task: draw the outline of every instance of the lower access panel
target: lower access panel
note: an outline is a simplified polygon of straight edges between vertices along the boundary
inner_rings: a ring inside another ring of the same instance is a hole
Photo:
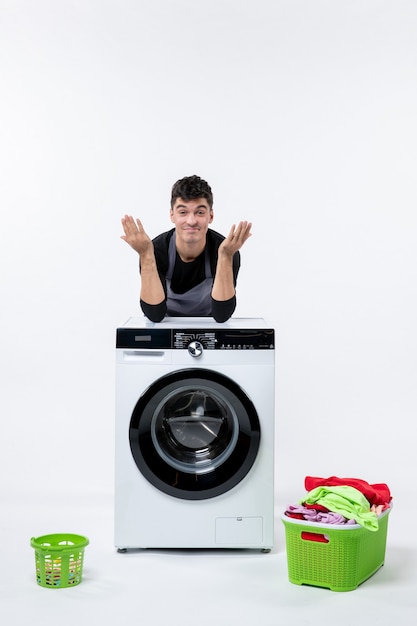
[[[263,517],[243,517],[225,518],[216,518],[216,544],[221,545],[234,545],[244,547],[257,546],[262,544],[263,538]]]

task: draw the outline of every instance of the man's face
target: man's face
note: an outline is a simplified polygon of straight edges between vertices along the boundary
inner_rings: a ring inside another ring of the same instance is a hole
[[[186,244],[196,244],[205,242],[207,230],[209,225],[213,220],[213,212],[205,198],[199,198],[187,201],[177,198],[173,207],[170,211],[170,217],[176,228],[176,237]]]

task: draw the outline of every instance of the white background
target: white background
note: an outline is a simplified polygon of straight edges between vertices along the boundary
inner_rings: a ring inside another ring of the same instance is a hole
[[[34,599],[47,592],[34,586],[29,536],[62,530],[61,523],[90,536],[90,584],[100,580],[112,551],[112,526],[115,328],[139,312],[137,255],[120,239],[122,214],[139,216],[151,237],[171,227],[168,210],[171,185],[180,177],[197,173],[212,185],[215,200],[213,228],[224,233],[241,218],[253,221],[253,235],[243,248],[236,316],[265,317],[277,332],[276,425],[276,472],[277,516],[285,505],[304,494],[304,476],[353,476],[390,485],[396,504],[390,520],[393,569],[405,563],[407,528],[414,503],[415,445],[414,424],[417,408],[417,212],[417,4],[412,0],[94,0],[0,0],[0,76],[1,432],[2,539],[17,558],[13,574],[15,595],[3,584],[10,624],[20,583]],[[316,590],[294,587],[283,576],[279,593],[294,595],[291,610]],[[284,573],[285,553],[279,520],[276,554]],[[226,607],[222,624],[231,624],[235,604]],[[247,605],[241,616],[253,625],[255,617]],[[272,607],[262,624],[278,623]],[[35,605],[41,619],[49,618],[42,603]],[[96,601],[112,587],[94,590]],[[241,581],[243,592],[234,603],[250,596]],[[297,623],[309,623],[307,608]],[[215,572],[225,567],[209,558]],[[94,565],[94,544],[102,544]],[[322,604],[314,620],[327,615]],[[189,611],[200,602],[194,592]]]

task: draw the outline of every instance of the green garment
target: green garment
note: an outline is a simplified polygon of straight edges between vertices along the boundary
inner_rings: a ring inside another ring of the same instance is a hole
[[[364,495],[354,487],[341,485],[343,486],[320,486],[310,491],[304,499],[300,501],[300,504],[318,504],[326,508],[330,511],[341,514],[348,519],[353,519],[362,526],[371,531],[377,531],[379,526],[376,514],[370,510],[370,504]]]

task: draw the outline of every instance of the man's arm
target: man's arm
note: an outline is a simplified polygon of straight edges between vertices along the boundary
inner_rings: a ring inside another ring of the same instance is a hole
[[[138,253],[140,258],[141,278],[141,284],[140,299],[144,302],[150,305],[157,305],[161,303],[165,300],[165,294],[158,272],[155,257],[153,243],[149,236],[146,233],[139,219],[135,220],[130,216],[126,216],[121,220],[125,235],[120,237],[125,241]]]
[[[212,289],[212,298],[217,301],[224,301],[229,300],[235,296],[235,290],[233,270],[233,256],[243,245],[251,235],[251,223],[245,221],[239,223],[237,227],[233,225],[228,235],[219,246],[217,264],[215,277]]]

